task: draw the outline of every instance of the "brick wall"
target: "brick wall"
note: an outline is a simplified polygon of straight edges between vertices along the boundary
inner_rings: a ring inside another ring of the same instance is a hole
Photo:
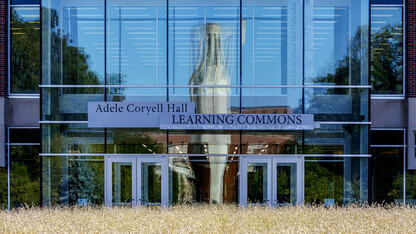
[[[0,96],[6,96],[7,92],[7,83],[8,71],[7,60],[8,54],[7,49],[7,37],[8,39],[7,32],[7,26],[8,28],[7,20],[7,16],[8,10],[7,6],[8,2],[7,0],[0,0]]]
[[[407,79],[407,89],[408,97],[416,97],[416,0],[407,0],[407,8],[406,17],[407,21],[406,26],[407,39],[406,37],[407,45],[407,73],[406,71]]]

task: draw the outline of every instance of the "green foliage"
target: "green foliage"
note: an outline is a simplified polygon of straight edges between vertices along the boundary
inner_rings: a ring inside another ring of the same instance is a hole
[[[387,25],[372,35],[371,42],[372,51],[371,55],[372,69],[371,77],[373,88],[373,93],[382,94],[401,94],[403,90],[403,40],[402,25]]]
[[[40,71],[40,40],[39,21],[29,22],[19,16],[15,10],[11,10],[11,17],[12,24],[11,35],[11,45],[10,49],[11,57],[10,65],[11,71],[11,91],[15,93],[39,93]]]
[[[339,204],[343,204],[344,190],[344,178],[342,175],[338,174],[336,168],[332,168],[332,170],[325,166],[321,163],[305,163],[305,201],[308,203],[324,203],[325,199],[334,199]]]
[[[96,191],[96,185],[94,181],[94,172],[89,165],[85,160],[89,159],[85,157],[81,157],[70,164],[69,169],[68,183],[69,185],[69,204],[76,204],[78,199],[88,199],[89,203],[95,204],[97,196],[93,193]]]

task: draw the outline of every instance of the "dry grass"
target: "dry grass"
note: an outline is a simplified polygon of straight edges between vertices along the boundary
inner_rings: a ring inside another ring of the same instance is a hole
[[[174,206],[167,209],[157,208],[88,208],[43,208],[20,209],[9,212],[0,210],[0,233],[75,233],[96,232],[102,233],[127,232],[150,233],[238,233],[313,232],[325,233],[330,232],[343,233],[416,233],[416,209],[409,207],[383,207],[379,206],[367,207],[352,206],[346,207],[326,208],[319,206],[280,207],[276,209],[272,209],[265,207],[250,207],[246,210],[235,206],[225,205],[221,206],[207,205],[199,205],[195,206]]]

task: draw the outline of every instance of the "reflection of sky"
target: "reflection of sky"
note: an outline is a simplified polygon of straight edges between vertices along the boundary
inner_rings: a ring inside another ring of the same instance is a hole
[[[88,62],[90,70],[96,73],[99,77],[101,81],[103,81],[104,75],[104,7],[90,6],[92,7],[64,7],[62,11],[62,26],[63,35],[69,36],[71,40],[71,45],[77,47],[87,55],[88,55]]]
[[[403,30],[402,25],[402,8],[400,7],[372,7],[371,10],[371,33],[372,35],[382,30],[382,28],[388,25],[395,26],[399,26],[395,28],[398,30],[397,31],[397,33],[402,33]]]
[[[136,85],[166,85],[167,53],[169,57],[169,85],[187,85],[196,68],[203,62],[203,56],[205,43],[204,25],[213,22],[221,25],[222,31],[221,43],[223,50],[226,69],[232,85],[240,85],[239,66],[240,36],[239,7],[222,4],[218,6],[197,6],[190,3],[185,6],[176,6],[170,3],[169,16],[168,44],[166,40],[166,6],[112,6],[107,8],[107,73],[109,77],[109,84]],[[302,4],[296,4],[297,9],[288,8],[285,4],[277,3],[273,6],[243,6],[242,51],[242,85],[302,85],[302,63],[295,60],[295,65],[290,61],[295,56],[290,53],[292,47],[299,45],[292,41],[302,41],[302,16],[291,18],[303,8]],[[356,27],[350,25],[350,6],[313,6],[313,28],[305,28],[305,30],[313,30],[313,38],[304,38],[313,44],[313,51],[304,51],[313,54],[311,63],[313,68],[312,77],[325,76],[329,73],[333,74],[338,60],[343,59],[347,52],[348,41]],[[91,70],[104,77],[104,7],[90,6],[78,6],[76,7],[64,7],[62,15],[64,33],[71,35],[73,45],[77,46],[89,55],[89,64]],[[252,89],[244,91],[244,95],[253,96],[266,96],[277,97],[263,102],[270,103],[286,102],[290,106],[298,106],[298,99],[289,96],[299,96],[298,90],[280,88],[278,89]],[[171,89],[170,95],[189,96],[189,89]],[[296,71],[295,80],[288,79],[291,69]],[[230,95],[239,96],[239,89],[230,89]],[[123,93],[134,94],[128,88]],[[294,27],[290,28],[290,23],[295,21]],[[313,83],[307,80],[307,84]]]
[[[16,12],[20,19],[22,19],[27,22],[39,22],[40,18],[39,13],[40,15],[40,11],[39,7],[12,7],[11,10]]]
[[[347,53],[347,49],[350,34],[349,27],[349,7],[329,7],[321,6],[313,8],[313,39],[307,38],[305,40],[313,40],[313,51],[306,51],[306,53],[313,53],[313,72],[312,74],[313,78],[325,77],[328,74],[334,74],[337,66],[337,61],[342,60]],[[317,83],[313,80],[306,82]]]

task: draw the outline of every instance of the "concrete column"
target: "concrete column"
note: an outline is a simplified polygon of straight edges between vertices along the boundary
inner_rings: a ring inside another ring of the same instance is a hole
[[[5,118],[6,102],[6,98],[4,97],[0,97],[0,141],[0,167],[5,167],[6,165],[6,159],[7,161],[5,146],[6,148],[6,143],[7,141],[5,132],[6,132]]]
[[[415,145],[416,122],[416,98],[408,98],[408,121],[407,142],[407,146],[408,144],[407,151],[407,168],[410,169],[416,169]]]

